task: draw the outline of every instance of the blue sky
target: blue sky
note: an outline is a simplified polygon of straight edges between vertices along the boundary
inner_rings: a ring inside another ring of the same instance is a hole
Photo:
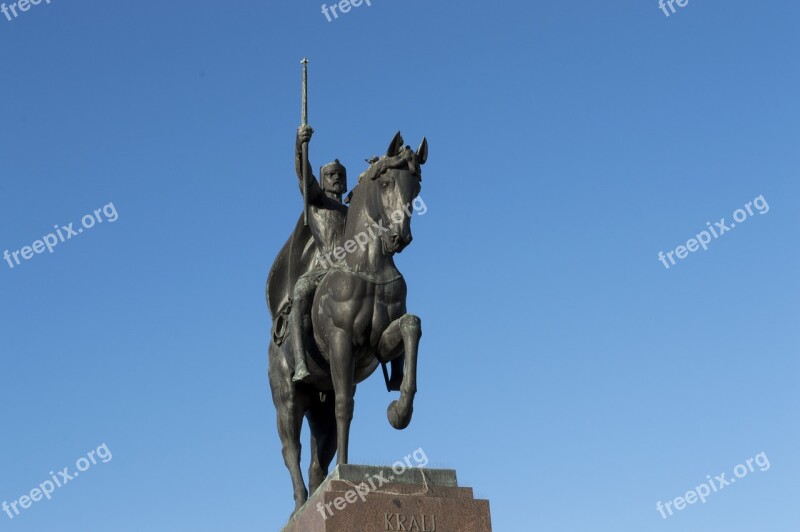
[[[13,267],[0,261],[0,406],[0,501],[13,501],[105,442],[114,459],[98,464],[12,520],[0,512],[0,531],[279,530],[293,508],[289,477],[283,465],[266,375],[268,317],[263,292],[267,271],[301,210],[293,169],[294,133],[300,119],[300,57],[310,57],[311,163],[316,167],[337,157],[350,169],[351,185],[369,157],[383,151],[398,128],[413,147],[426,135],[431,146],[421,194],[429,210],[413,220],[414,242],[396,261],[409,282],[409,309],[424,320],[415,418],[407,430],[398,433],[385,420],[389,396],[378,374],[359,387],[349,455],[354,463],[389,464],[422,447],[433,466],[458,469],[459,480],[490,500],[495,531],[792,531],[800,529],[796,507],[798,458],[798,178],[800,130],[798,5],[794,2],[694,1],[666,17],[655,0],[510,2],[374,0],[328,23],[318,2],[190,2],[136,3],[51,0],[0,22],[0,251],[16,251],[112,202],[117,215]],[[663,520],[655,504],[671,500],[763,451],[771,465]],[[667,269],[657,258],[762,194],[769,207]]]

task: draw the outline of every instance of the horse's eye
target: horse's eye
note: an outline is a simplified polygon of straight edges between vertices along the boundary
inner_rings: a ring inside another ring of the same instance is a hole
[[[383,180],[382,182],[381,180],[381,185],[384,189],[388,188],[390,183],[389,182],[388,180]]]

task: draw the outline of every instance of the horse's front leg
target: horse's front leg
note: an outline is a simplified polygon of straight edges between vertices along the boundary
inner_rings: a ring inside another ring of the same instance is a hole
[[[337,432],[337,464],[348,464],[349,433],[354,411],[354,378],[355,366],[353,356],[351,335],[340,329],[334,328],[328,338],[330,358],[331,375],[335,397],[335,412]]]
[[[417,378],[416,374],[419,342],[422,334],[421,327],[421,320],[417,316],[410,314],[405,314],[390,324],[381,337],[379,344],[379,352],[385,357],[394,358],[402,354],[404,358],[404,367],[402,383],[400,387],[401,397],[390,404],[387,410],[387,416],[392,426],[397,429],[404,429],[409,425],[413,412],[413,402],[417,389]],[[393,365],[393,370],[397,367]]]

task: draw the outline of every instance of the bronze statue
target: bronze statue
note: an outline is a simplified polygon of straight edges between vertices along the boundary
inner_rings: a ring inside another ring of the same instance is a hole
[[[296,168],[307,206],[271,268],[267,284],[267,302],[273,321],[269,352],[269,378],[285,463],[291,474],[296,512],[309,497],[300,468],[300,431],[304,416],[310,427],[312,460],[309,470],[309,488],[312,494],[325,478],[334,454],[338,453],[337,464],[348,464],[349,431],[353,413],[356,384],[368,378],[382,363],[388,389],[400,390],[400,397],[389,405],[387,415],[392,426],[401,430],[410,424],[416,387],[417,354],[421,333],[421,320],[406,310],[406,282],[392,259],[411,242],[411,205],[421,189],[421,167],[427,160],[427,142],[424,138],[416,151],[405,145],[399,132],[393,137],[385,156],[373,158],[348,197],[349,208],[340,201],[346,188],[346,169],[337,161],[321,168],[319,184],[308,166],[307,147],[313,131],[307,125],[304,105],[303,124],[298,130],[296,146]],[[384,365],[391,362],[391,379]]]

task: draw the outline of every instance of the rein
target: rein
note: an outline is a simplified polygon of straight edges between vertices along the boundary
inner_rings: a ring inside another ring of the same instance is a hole
[[[361,272],[351,270],[344,262],[335,264],[327,271],[341,271],[341,272],[356,276],[373,284],[380,285],[386,285],[397,281],[403,279],[403,276],[400,272],[395,276],[387,280],[379,279],[373,275]]]

